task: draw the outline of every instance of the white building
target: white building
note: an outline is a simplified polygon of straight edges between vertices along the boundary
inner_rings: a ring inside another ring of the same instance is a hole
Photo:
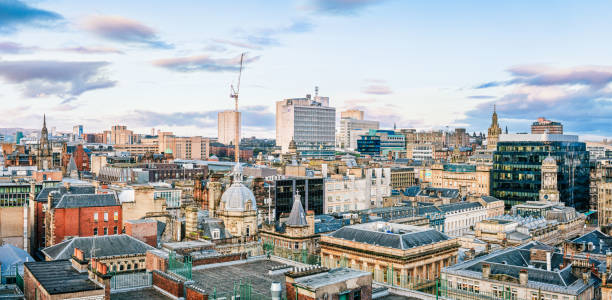
[[[241,124],[241,112],[236,113],[235,111],[231,110],[220,112],[218,114],[218,142],[227,145],[235,143],[236,125],[236,118],[238,118],[238,124]],[[238,131],[239,137],[241,134],[241,128],[239,128]]]
[[[285,99],[276,103],[276,145],[281,147],[282,153],[288,153],[290,141],[294,140],[296,144],[298,152],[304,157],[322,157],[334,155],[335,137],[335,108],[329,106],[329,98],[316,96],[313,99],[309,94],[304,98],[297,98]]]
[[[367,180],[369,187],[365,187],[370,190],[370,207],[383,207],[383,197],[387,197],[391,195],[391,168],[372,168],[365,170],[365,176]]]
[[[445,217],[444,226],[444,233],[451,236],[461,236],[471,230],[470,227],[474,226],[477,223],[487,218],[487,208],[478,202],[460,202],[456,203],[446,204],[438,206],[438,208]]]
[[[357,141],[360,135],[366,135],[370,129],[377,130],[379,129],[379,121],[360,120],[351,118],[342,118],[340,121],[340,126],[338,136],[337,146],[341,149],[353,151],[357,149]]]
[[[352,175],[350,175],[341,179],[326,179],[325,184],[325,192],[324,213],[344,212],[356,210],[370,209],[370,192],[369,185],[366,178],[357,178]]]

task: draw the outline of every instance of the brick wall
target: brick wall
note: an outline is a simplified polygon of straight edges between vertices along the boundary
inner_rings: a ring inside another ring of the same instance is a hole
[[[184,285],[182,281],[166,273],[155,270],[152,275],[152,281],[153,285],[167,292],[176,297],[184,297],[183,293]]]
[[[125,233],[135,238],[140,240],[149,245],[153,247],[157,247],[157,222],[153,221],[154,222],[139,222],[137,223],[129,221],[125,221]]]
[[[54,224],[52,225],[54,230],[54,243],[58,243],[64,240],[65,236],[82,236],[80,237],[93,236],[94,227],[98,229],[98,235],[104,235],[104,228],[107,228],[107,235],[114,235],[114,227],[117,227],[117,233],[120,234],[122,227],[122,213],[121,206],[94,207],[70,208],[58,208],[54,209]],[[94,213],[98,212],[98,220],[94,222]],[[118,214],[118,219],[116,222],[113,215],[116,211]],[[108,221],[104,221],[104,213],[108,213]]]
[[[186,286],[186,291],[185,300],[208,300],[208,295],[201,289],[191,285],[187,285],[189,286]]]
[[[247,257],[246,253],[237,253],[233,254],[219,256],[202,258],[196,260],[195,258],[192,262],[193,266],[205,265],[210,264],[220,263],[234,261],[243,260],[247,258]]]
[[[149,251],[147,251],[145,259],[146,266],[146,270],[149,271],[158,270],[164,272],[168,271],[167,270],[167,259],[163,257],[159,256],[153,252]]]

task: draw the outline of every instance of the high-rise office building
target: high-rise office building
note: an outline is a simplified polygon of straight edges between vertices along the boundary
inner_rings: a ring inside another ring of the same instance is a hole
[[[210,156],[210,144],[211,140],[208,138],[199,136],[185,137],[179,137],[170,132],[159,132],[158,137],[158,149],[159,153],[171,153],[175,159],[182,159],[205,160]]]
[[[545,133],[554,134],[563,134],[563,125],[559,122],[555,122],[547,119],[543,117],[540,117],[536,122],[532,123],[531,128],[531,133],[534,134],[541,134]]]
[[[127,130],[127,126],[117,125],[111,127],[110,135],[110,139],[109,143],[112,144],[132,144],[133,142],[133,131],[129,130]]]
[[[348,118],[342,117],[340,121],[340,126],[338,136],[337,146],[342,149],[349,150],[353,150],[353,151],[357,149],[357,141],[360,135],[363,135],[368,133],[370,129],[377,130],[379,129],[379,122],[352,118]],[[342,112],[343,115],[346,112]]]
[[[236,123],[241,124],[241,112],[236,113],[235,111],[231,110],[226,111],[220,112],[218,114],[218,142],[227,145],[235,143],[236,127]],[[238,128],[238,133],[240,137],[241,134],[241,128]],[[238,118],[238,122],[236,122],[236,118]]]
[[[302,157],[320,158],[333,156],[335,143],[335,108],[329,106],[329,98],[308,95],[304,98],[297,98],[285,99],[276,103],[276,145],[281,147],[282,153],[287,153],[289,149],[289,145],[294,139],[298,151]]]
[[[507,208],[528,201],[538,201],[540,197],[539,191],[542,187],[542,162],[549,156],[553,158],[558,166],[557,177],[557,183],[560,201],[579,210],[587,210],[589,206],[589,157],[585,143],[578,141],[578,136],[572,135],[537,134],[505,134],[500,136],[496,150],[493,155],[493,166],[491,172],[491,192],[494,197],[504,200]]]
[[[82,140],[83,138],[83,125],[76,125],[74,126],[73,127],[73,139],[76,140]]]
[[[347,119],[364,120],[364,111],[353,109],[349,110],[343,111],[341,113],[341,119]]]

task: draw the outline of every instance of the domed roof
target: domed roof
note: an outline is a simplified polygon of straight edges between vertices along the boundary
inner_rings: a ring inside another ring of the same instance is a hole
[[[226,211],[247,211],[247,204],[250,200],[250,210],[257,210],[255,197],[253,193],[250,189],[240,182],[235,182],[222,194],[221,200],[224,205]]]
[[[234,177],[234,183],[222,194],[221,200],[224,205],[224,209],[227,211],[247,211],[247,204],[250,200],[250,211],[257,210],[255,197],[252,191],[242,183],[242,168],[239,163],[235,165],[233,173]]]
[[[556,159],[549,155],[549,156],[545,158],[542,162],[543,165],[557,165]]]

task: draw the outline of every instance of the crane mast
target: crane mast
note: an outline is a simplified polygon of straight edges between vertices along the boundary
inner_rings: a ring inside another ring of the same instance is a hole
[[[240,59],[240,66],[238,79],[236,88],[235,90],[233,84],[231,87],[232,91],[231,98],[234,98],[235,102],[235,139],[234,143],[235,147],[235,160],[238,164],[240,160],[240,151],[239,147],[240,139],[240,120],[238,108],[238,103],[240,86],[241,76],[243,65],[245,53],[242,53]]]

